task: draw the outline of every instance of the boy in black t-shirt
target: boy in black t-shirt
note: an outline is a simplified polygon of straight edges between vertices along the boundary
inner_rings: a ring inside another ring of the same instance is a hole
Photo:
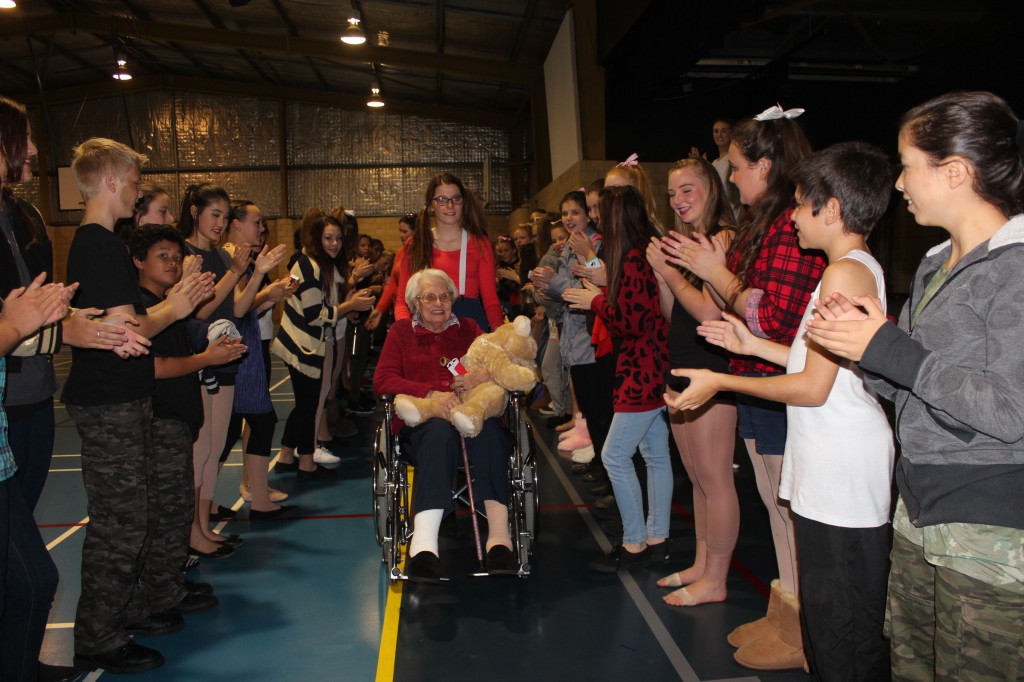
[[[76,667],[85,670],[103,668],[111,672],[139,672],[163,665],[161,653],[134,643],[129,634],[157,634],[181,628],[181,615],[151,615],[148,611],[149,595],[137,588],[157,513],[149,495],[149,481],[153,471],[152,400],[154,386],[153,361],[149,356],[120,358],[104,351],[73,348],[71,369],[61,398],[75,422],[82,444],[81,461],[90,519],[82,551],[81,590],[74,631]],[[86,205],[82,225],[76,232],[68,255],[68,277],[80,284],[74,305],[102,309],[110,319],[137,319],[135,329],[128,335],[154,336],[176,320],[184,318],[210,292],[209,278],[193,275],[182,281],[165,300],[147,311],[140,296],[136,274],[125,247],[112,231],[118,219],[132,216],[134,203],[139,196],[140,168],[146,157],[115,141],[94,137],[73,150],[72,169]]]
[[[189,535],[194,509],[194,489],[192,465],[192,444],[202,424],[203,413],[198,372],[205,367],[222,364],[239,358],[246,348],[236,340],[220,337],[200,353],[195,353],[194,335],[205,339],[205,322],[178,320],[153,338],[151,352],[154,357],[155,383],[152,426],[154,462],[149,484],[150,502],[157,510],[157,526],[150,530],[151,542],[141,576],[151,613],[195,613],[213,608],[218,602],[208,584],[186,583],[181,568],[189,553]],[[193,256],[184,257],[184,240],[174,227],[159,225],[144,225],[133,233],[129,248],[139,279],[138,283],[143,304],[152,309],[162,302],[168,290],[177,284],[183,272],[200,271],[201,260]],[[200,334],[189,334],[189,323],[201,327]]]

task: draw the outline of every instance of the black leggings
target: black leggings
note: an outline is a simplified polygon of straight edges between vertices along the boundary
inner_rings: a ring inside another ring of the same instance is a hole
[[[577,403],[585,419],[592,442],[596,461],[600,463],[601,453],[614,415],[613,408],[613,401],[615,374],[615,353],[610,353],[596,359],[596,363],[571,366],[570,371]]]
[[[281,441],[282,446],[296,449],[297,454],[312,455],[315,447],[315,434],[317,414],[322,407],[319,403],[322,379],[309,377],[288,365],[294,396],[294,406],[287,419]]]

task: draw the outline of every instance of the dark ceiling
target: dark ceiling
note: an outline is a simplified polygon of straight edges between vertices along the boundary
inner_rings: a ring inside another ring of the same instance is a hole
[[[933,94],[955,88],[994,89],[1021,109],[1021,2],[1014,0],[611,0],[228,0],[20,0],[18,9],[0,12],[0,90],[30,100],[67,101],[117,93],[120,88],[179,88],[197,91],[267,96],[361,108],[376,77],[391,111],[508,127],[528,120],[533,95],[543,76],[543,64],[567,9],[585,4],[598,17],[597,58],[606,71],[607,155],[615,158],[637,150],[656,160],[670,160],[694,143],[708,146],[711,117],[746,117],[776,102],[808,109],[804,124],[816,145],[857,136],[874,141],[890,138],[901,110]],[[359,9],[369,41],[356,48],[338,41],[351,8]],[[136,79],[125,85],[111,79],[115,50],[123,52]],[[379,31],[388,32],[387,47],[376,44]]]

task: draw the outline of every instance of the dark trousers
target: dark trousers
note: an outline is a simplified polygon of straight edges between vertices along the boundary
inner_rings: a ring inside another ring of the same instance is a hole
[[[41,537],[22,489],[13,479],[0,482],[0,679],[12,682],[36,679],[39,654],[51,605],[58,583],[58,572]]]
[[[891,536],[889,523],[875,528],[843,528],[814,521],[792,513],[796,535],[804,651],[815,679],[830,682],[884,682],[890,679],[889,643],[883,635]]]
[[[361,319],[355,322],[349,322],[346,332],[344,353],[348,355],[349,386],[348,397],[348,404],[353,407],[359,402],[361,395],[361,383],[369,361],[371,336],[371,332],[363,326],[365,320]]]
[[[19,406],[8,409],[8,440],[18,468],[15,479],[21,487],[30,510],[34,511],[45,485],[53,455],[55,426],[53,398],[28,406]]]
[[[569,367],[577,403],[586,420],[595,453],[595,460],[600,463],[600,458],[613,416],[613,399],[615,372],[615,353],[610,353],[596,359],[595,363]]]
[[[136,612],[129,616],[128,621],[144,619],[149,613],[163,612],[178,604],[186,595],[182,567],[187,557],[191,524],[194,512],[195,494],[192,453],[193,435],[188,423],[178,420],[154,418],[153,425],[154,474],[149,483],[149,506],[158,512],[141,576],[141,598],[132,604]]]
[[[460,434],[448,421],[436,417],[422,424],[404,430],[412,446],[415,471],[413,491],[413,513],[433,509],[443,509],[450,512],[454,507],[452,496],[452,485],[458,464],[462,461]],[[509,437],[498,417],[485,420],[479,435],[465,441],[473,477],[474,502],[481,506],[484,500],[494,500],[507,505],[509,498],[508,459],[511,448]]]
[[[281,441],[282,446],[294,448],[298,454],[313,455],[315,442],[316,416],[321,406],[319,402],[321,387],[321,378],[312,378],[289,366],[288,368],[294,395],[294,406],[287,419]]]
[[[124,403],[89,407],[67,405],[68,412],[75,422],[82,443],[81,462],[90,521],[85,531],[81,570],[81,594],[78,604],[74,631],[75,651],[77,655],[93,655],[107,652],[125,645],[130,639],[124,628],[126,619],[139,608],[132,606],[142,597],[136,594],[152,531],[156,525],[156,510],[150,507],[149,481],[154,474],[154,456],[152,438],[153,417],[151,398]]]

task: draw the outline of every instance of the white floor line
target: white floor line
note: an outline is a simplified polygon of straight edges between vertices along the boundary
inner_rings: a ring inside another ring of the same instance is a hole
[[[617,575],[632,600],[682,682],[701,682],[700,678],[688,661],[632,575],[627,571],[618,571]],[[583,506],[583,501],[559,464],[547,443],[538,438],[534,440],[548,460],[549,467],[561,484],[571,502],[575,505],[602,552],[607,553],[613,548],[588,507]],[[728,680],[719,680],[716,682],[760,682],[758,677],[745,677]],[[540,431],[534,422],[534,432],[539,434]],[[533,423],[532,417],[528,413],[525,417]]]

